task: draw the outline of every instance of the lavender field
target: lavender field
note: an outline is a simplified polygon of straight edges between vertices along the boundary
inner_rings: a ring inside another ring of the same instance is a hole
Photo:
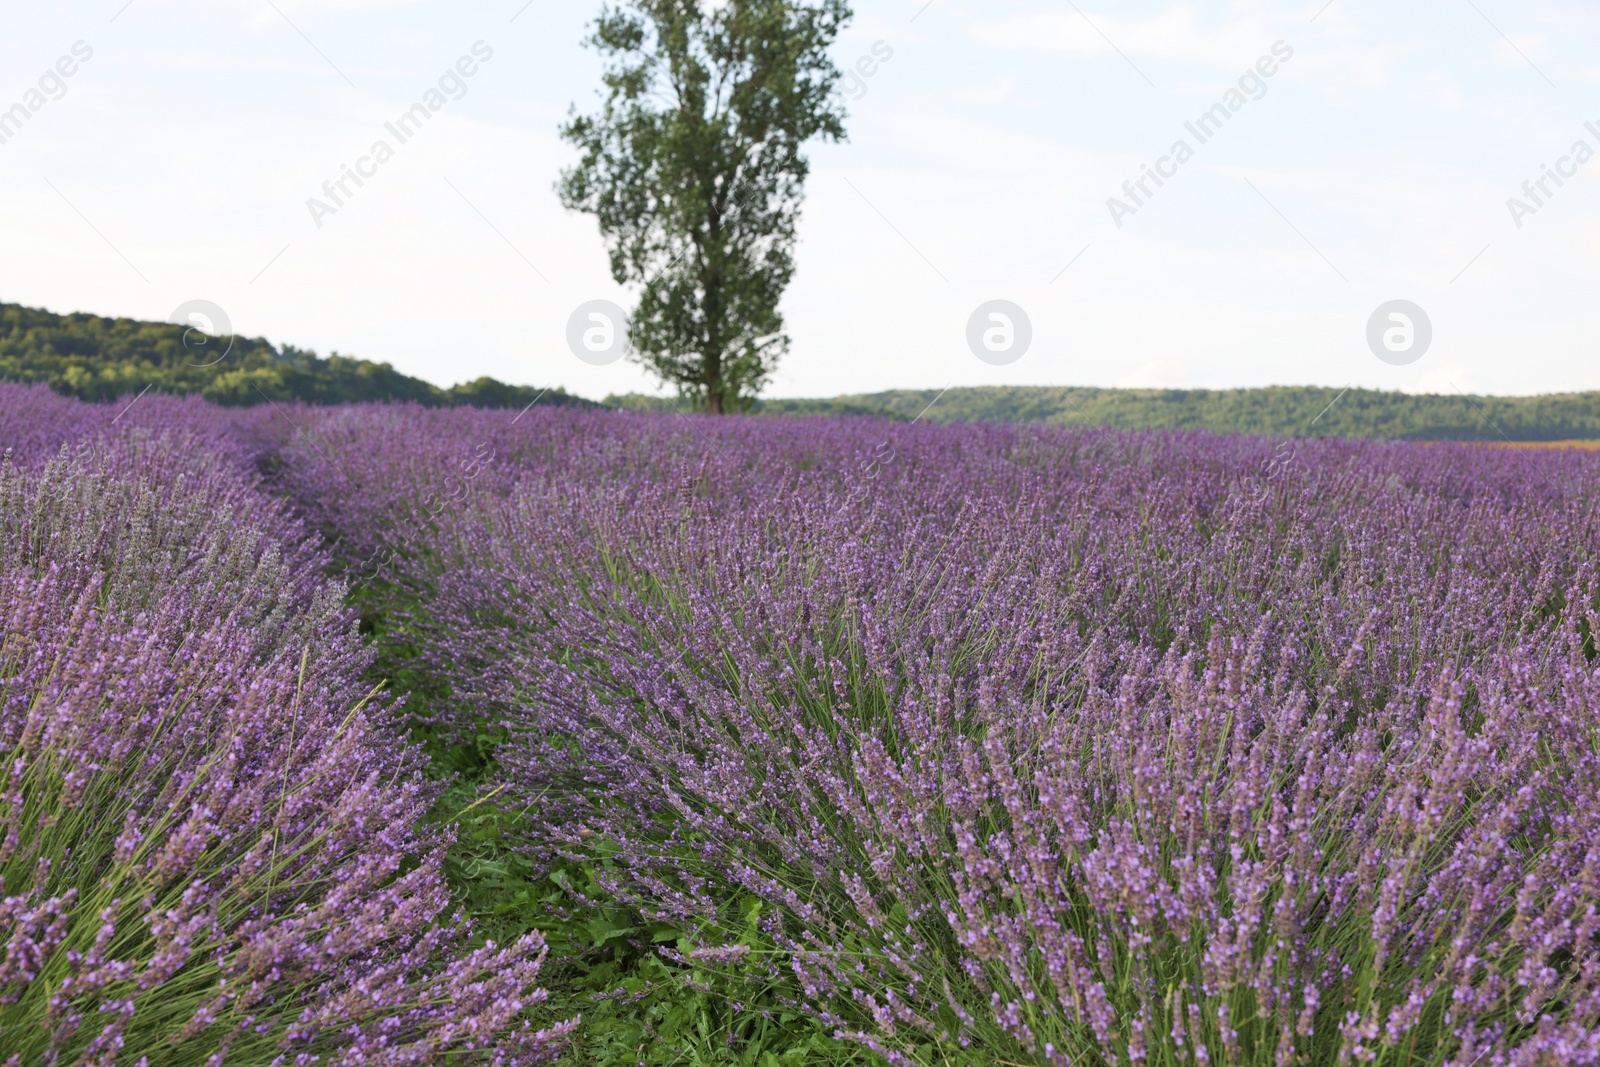
[[[523,412],[386,406],[221,408],[151,395],[125,409],[0,385],[3,793],[0,797],[0,1064],[610,1063],[1167,1064],[1594,1064],[1600,1057],[1600,515],[1595,453],[853,420],[677,417],[533,407]]]

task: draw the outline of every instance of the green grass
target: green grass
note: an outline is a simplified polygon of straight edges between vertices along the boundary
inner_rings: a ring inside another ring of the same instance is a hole
[[[583,1023],[561,1063],[570,1065],[674,1067],[840,1067],[881,1062],[860,1049],[835,1040],[813,1019],[784,1009],[779,993],[744,970],[682,964],[662,956],[661,948],[687,955],[691,931],[647,920],[617,902],[599,883],[608,861],[599,842],[592,856],[548,870],[511,846],[511,828],[525,813],[496,803],[500,777],[496,754],[504,736],[480,728],[464,739],[437,727],[418,727],[414,733],[429,755],[431,776],[448,783],[432,817],[458,829],[444,868],[455,899],[473,922],[477,939],[504,944],[533,929],[545,934],[551,953],[542,974],[550,998],[530,1015],[536,1027],[582,1015]],[[417,648],[404,622],[426,611],[423,601],[392,585],[371,582],[351,597],[378,657],[370,672],[371,680],[406,696],[408,711],[419,719],[450,716],[449,687],[417,667]],[[758,936],[751,921],[748,935],[753,948]]]

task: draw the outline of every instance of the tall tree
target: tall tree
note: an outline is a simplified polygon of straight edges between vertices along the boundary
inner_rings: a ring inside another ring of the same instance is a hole
[[[581,163],[564,171],[557,188],[565,207],[594,214],[607,241],[614,279],[643,286],[629,332],[636,359],[712,413],[747,408],[789,348],[778,303],[793,274],[793,246],[808,164],[801,146],[813,137],[842,141],[845,115],[832,91],[840,75],[826,51],[851,14],[845,0],[712,0],[627,0],[603,10],[588,43],[606,57],[604,105],[598,116],[572,116],[561,134],[582,151]]]

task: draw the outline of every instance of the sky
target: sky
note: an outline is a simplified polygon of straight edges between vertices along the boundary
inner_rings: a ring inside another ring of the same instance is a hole
[[[766,395],[827,396],[895,388],[1030,384],[1207,388],[1309,384],[1448,393],[1528,394],[1600,388],[1600,4],[1587,0],[1254,0],[1234,3],[1112,0],[863,0],[832,54],[857,76],[846,87],[848,142],[813,145],[793,281],[782,303],[792,347]],[[595,220],[562,209],[553,185],[576,155],[556,133],[571,107],[596,111],[600,58],[581,44],[600,3],[568,0],[10,0],[0,21],[0,301],[162,321],[193,300],[220,309],[235,334],[372,359],[445,386],[483,375],[592,396],[662,388],[629,360],[594,366],[568,347],[568,320],[590,300],[630,306],[633,293],[613,281]],[[443,80],[443,106],[402,144],[387,128]],[[369,174],[330,213],[324,187],[358,165]]]

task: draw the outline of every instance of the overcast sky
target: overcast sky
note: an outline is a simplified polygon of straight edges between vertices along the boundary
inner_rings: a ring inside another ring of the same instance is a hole
[[[1600,389],[1600,58],[1600,7],[1591,0],[1264,0],[1234,3],[1103,0],[865,0],[835,50],[839,65],[872,70],[851,86],[849,143],[813,146],[795,280],[784,303],[793,348],[768,395],[817,396],[891,388],[1010,383],[1212,387],[1299,384],[1503,393]],[[0,112],[22,105],[0,132],[0,300],[48,308],[162,320],[186,300],[214,301],[241,334],[377,360],[444,385],[483,375],[588,394],[659,389],[634,365],[587,366],[567,349],[567,320],[587,300],[631,301],[612,281],[594,220],[562,211],[552,185],[573,155],[555,133],[570,105],[594,110],[599,60],[580,45],[599,3],[556,0],[15,0],[0,7]],[[1028,351],[1003,367],[978,360],[966,340],[973,310],[995,298],[1020,306],[1033,327]],[[1432,325],[1432,346],[1409,366],[1380,361],[1367,339],[1374,310],[1395,299],[1419,305]],[[394,150],[332,213],[314,218],[308,203],[383,140]],[[446,80],[443,107],[403,145],[387,128],[465,58],[473,76]]]

